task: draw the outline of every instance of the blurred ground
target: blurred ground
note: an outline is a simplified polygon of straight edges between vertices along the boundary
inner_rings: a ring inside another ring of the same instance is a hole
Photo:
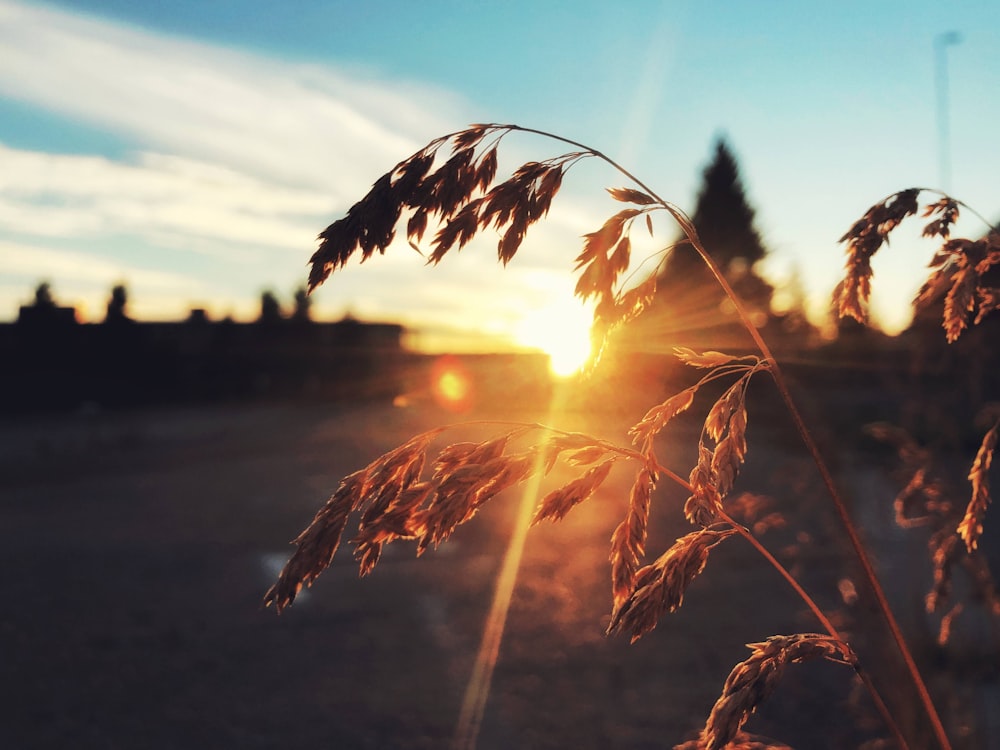
[[[440,549],[415,560],[412,545],[392,545],[371,577],[360,581],[347,547],[313,588],[280,617],[261,607],[261,598],[292,549],[287,544],[309,521],[341,478],[422,429],[455,418],[427,405],[401,409],[385,405],[295,406],[190,409],[28,420],[0,425],[0,588],[6,596],[0,614],[4,684],[0,748],[440,748],[450,741],[519,499],[515,492],[496,499]],[[739,539],[714,551],[704,575],[690,588],[684,607],[635,645],[603,635],[610,607],[608,540],[625,507],[629,477],[625,472],[559,525],[543,525],[530,532],[478,748],[670,748],[702,725],[731,667],[748,654],[743,644],[775,634],[817,629],[777,576]],[[857,711],[846,704],[853,693],[850,677],[841,666],[815,664],[793,670],[750,728],[807,749],[856,746],[855,720],[871,711],[863,699]],[[810,536],[791,559],[814,571],[819,597],[834,607],[843,568],[825,516],[816,513],[798,477],[805,462],[778,443],[752,449],[747,476],[781,477]],[[651,559],[687,530],[680,516],[681,494],[662,489],[657,495],[649,549]],[[626,423],[588,413],[555,415],[550,421],[620,440]],[[550,416],[508,407],[492,416],[543,422]],[[689,455],[693,434],[661,454]],[[776,549],[797,542],[779,529]],[[484,426],[460,435],[493,434]]]

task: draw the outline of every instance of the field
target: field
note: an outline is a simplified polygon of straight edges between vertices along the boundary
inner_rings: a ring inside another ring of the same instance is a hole
[[[417,559],[407,543],[392,545],[372,575],[360,581],[348,547],[342,547],[330,570],[281,617],[261,607],[262,596],[293,549],[286,544],[304,527],[341,478],[411,435],[454,417],[420,403],[405,409],[388,405],[211,407],[33,419],[0,425],[0,583],[7,602],[0,610],[5,691],[0,746],[14,748],[439,748],[450,742],[519,501],[517,491],[498,498],[442,547]],[[741,541],[720,546],[678,612],[636,644],[603,635],[611,605],[607,542],[624,509],[629,478],[623,474],[560,524],[531,529],[479,739],[479,748],[661,748],[686,739],[703,723],[731,666],[748,655],[744,644],[774,634],[816,629],[783,582]],[[795,668],[748,728],[800,747],[837,748],[856,744],[855,725],[875,720],[843,667],[820,663]],[[805,460],[779,439],[753,442],[745,473],[750,478],[782,477],[808,537],[776,530],[772,541],[813,573],[820,601],[836,606],[843,569],[830,520],[802,496]],[[681,495],[662,489],[655,499],[650,553],[657,554],[682,532]],[[622,440],[626,419],[617,415],[559,414],[558,423]],[[881,474],[856,470],[855,481],[891,498],[893,490]],[[512,414],[509,406],[502,418],[546,421],[545,413]],[[915,577],[897,596],[907,599],[924,584]],[[684,457],[694,439],[663,448]],[[490,434],[481,426],[464,434]]]

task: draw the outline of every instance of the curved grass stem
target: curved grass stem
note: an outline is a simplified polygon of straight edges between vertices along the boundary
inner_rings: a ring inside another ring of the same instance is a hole
[[[874,595],[881,614],[899,651],[930,722],[936,738],[942,750],[951,750],[951,745],[925,683],[921,675],[875,571],[869,555],[861,540],[858,530],[811,433],[808,429],[791,395],[781,368],[766,342],[750,320],[745,308],[713,260],[696,236],[691,238],[693,245],[733,305],[744,327],[748,332],[764,358],[770,365],[771,376],[805,446],[818,470],[847,535],[852,548]]]
[[[829,634],[841,642],[847,642],[815,601],[794,577],[751,532],[722,511],[722,516],[742,537],[748,541],[789,584]],[[901,750],[908,750],[909,746],[900,728],[867,672],[860,664],[856,663],[854,667],[856,673],[868,691],[874,702],[877,709]]]
[[[830,636],[842,642],[847,642],[813,598],[790,572],[749,530],[722,510],[720,516],[761,555],[786,581]],[[900,728],[867,671],[859,663],[854,665],[855,672],[869,693],[880,715],[896,741],[900,750],[908,750],[909,746]],[[657,464],[656,470],[690,492],[693,488],[691,484],[675,473]]]
[[[937,711],[891,607],[855,524],[812,435],[808,429],[791,395],[781,368],[766,342],[751,321],[742,303],[698,238],[693,236],[692,244],[734,306],[742,324],[754,341],[764,359],[769,362],[771,376],[805,446],[818,470],[847,535],[853,551],[876,600],[880,612],[898,649],[942,750],[951,750],[951,745]]]
[[[816,444],[792,398],[782,371],[770,348],[750,319],[746,309],[709,253],[705,250],[691,221],[678,207],[663,199],[629,171],[605,154],[584,144],[540,130],[510,125],[509,130],[536,134],[572,145],[585,151],[606,163],[643,190],[673,216],[725,294],[733,304],[740,321],[769,365],[773,380],[803,442],[819,472],[847,535],[853,551],[860,564],[875,598],[881,615],[901,656],[940,746],[944,750],[951,750],[951,745],[940,718],[890,605],[848,509]]]

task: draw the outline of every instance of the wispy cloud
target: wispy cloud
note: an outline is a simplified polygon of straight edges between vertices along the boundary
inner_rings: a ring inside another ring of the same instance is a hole
[[[0,240],[22,251],[5,259],[4,272],[44,277],[68,292],[84,279],[105,281],[140,257],[169,276],[188,263],[190,254],[210,255],[183,273],[214,289],[220,304],[249,311],[262,287],[290,288],[301,277],[317,231],[356,199],[379,174],[428,139],[458,122],[459,101],[448,93],[414,85],[392,84],[316,66],[299,65],[149,32],[48,7],[0,1],[0,95],[62,116],[71,131],[74,122],[93,125],[122,139],[124,157],[26,151],[0,145]],[[0,290],[0,316],[17,311],[9,281]],[[56,243],[60,257],[36,250],[47,243]]]
[[[392,84],[317,66],[295,64],[154,33],[41,6],[0,1],[0,94],[115,132],[143,148],[162,149],[232,167],[271,180],[332,189],[348,189],[369,177],[371,163],[390,164],[454,121],[461,104],[451,94],[415,84]]]
[[[61,238],[89,237],[110,233],[144,234],[157,233],[297,249],[307,246],[321,217],[328,209],[328,200],[320,192],[272,185],[225,167],[176,156],[143,153],[131,164],[118,163],[103,157],[50,154],[15,150],[0,146],[0,160],[5,165],[0,177],[0,227],[11,232]]]
[[[253,316],[262,288],[277,288],[283,295],[302,282],[316,233],[360,197],[378,176],[431,138],[472,121],[463,102],[450,93],[415,83],[388,82],[315,65],[296,64],[164,35],[45,7],[0,0],[0,94],[76,122],[95,126],[123,140],[125,156],[65,154],[0,147],[0,239],[8,256],[0,270],[34,283],[44,278],[99,317],[109,284],[127,279],[140,310],[155,308],[157,316],[214,298],[214,310]],[[568,271],[578,234],[597,228],[585,205],[564,200],[547,223],[534,229],[515,264],[501,272],[489,242],[470,248],[431,271],[403,244],[363,269],[347,268],[316,295],[319,314],[354,313],[438,326],[461,325],[495,331],[513,330],[520,316],[543,305],[545,297],[572,287]],[[28,289],[17,299],[0,283],[0,317],[14,313]]]

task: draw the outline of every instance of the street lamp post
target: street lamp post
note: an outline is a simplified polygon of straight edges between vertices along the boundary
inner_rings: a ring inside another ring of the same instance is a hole
[[[962,37],[955,30],[936,35],[934,42],[936,67],[937,111],[939,147],[939,171],[940,189],[947,192],[951,189],[950,139],[949,126],[947,48],[960,42]]]

